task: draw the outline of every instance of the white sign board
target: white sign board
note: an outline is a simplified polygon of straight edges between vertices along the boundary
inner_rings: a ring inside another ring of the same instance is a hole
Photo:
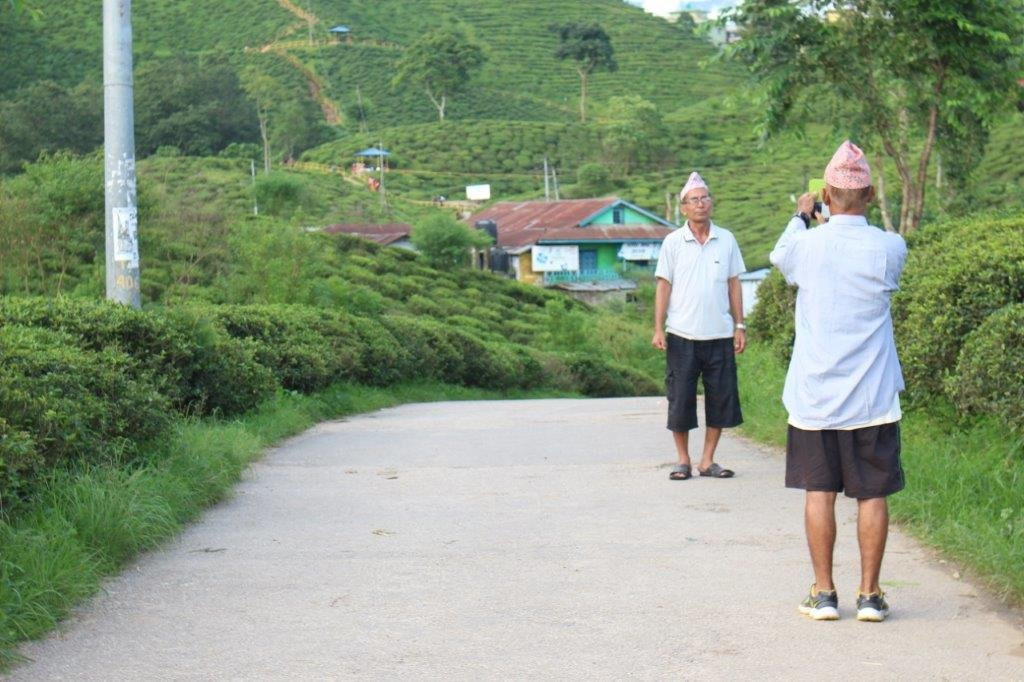
[[[114,261],[127,262],[127,268],[139,268],[139,257],[137,237],[137,209],[133,207],[113,207],[112,214],[114,227],[115,243]]]
[[[466,186],[466,195],[468,200],[477,201],[483,201],[491,199],[491,188],[489,184],[479,184],[477,185],[470,185]]]
[[[536,272],[579,271],[579,247],[575,245],[535,245],[532,249],[532,269]]]
[[[660,243],[642,243],[638,242],[630,243],[623,243],[618,253],[620,259],[631,261],[648,261],[657,259],[660,251]]]

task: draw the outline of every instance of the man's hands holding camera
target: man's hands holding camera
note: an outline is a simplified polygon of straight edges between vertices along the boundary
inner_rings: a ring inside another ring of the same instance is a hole
[[[812,192],[807,192],[800,196],[797,201],[797,210],[801,217],[805,217],[805,221],[810,227],[810,221],[813,217],[819,225],[827,222],[821,212],[821,204],[816,201],[816,194]]]

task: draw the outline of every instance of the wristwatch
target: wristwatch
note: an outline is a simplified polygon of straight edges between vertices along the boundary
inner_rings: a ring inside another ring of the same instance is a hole
[[[744,330],[744,332],[747,328],[745,324],[743,323],[738,323],[736,324],[735,325],[735,329],[740,330]]]

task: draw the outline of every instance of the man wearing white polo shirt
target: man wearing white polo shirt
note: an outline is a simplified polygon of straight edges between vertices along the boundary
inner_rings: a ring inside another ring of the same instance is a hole
[[[705,404],[705,438],[698,472],[702,477],[731,478],[735,473],[714,462],[714,454],[723,429],[742,423],[737,381],[735,354],[743,352],[746,342],[742,303],[742,290],[738,277],[745,269],[737,242],[729,231],[711,223],[712,199],[707,186],[698,173],[693,172],[680,192],[680,207],[687,220],[683,226],[666,237],[662,245],[656,270],[656,283],[653,346],[666,352],[666,385],[668,401],[668,428],[673,434],[678,461],[669,474],[671,480],[685,480],[693,476],[689,449],[689,431],[697,427],[697,380],[703,381]]]
[[[878,580],[888,532],[887,497],[905,487],[900,457],[900,393],[904,384],[893,336],[889,297],[897,290],[907,251],[903,238],[870,225],[864,215],[874,195],[870,170],[862,151],[847,140],[837,150],[823,174],[826,184],[822,198],[832,214],[826,224],[810,230],[806,215],[814,197],[802,196],[800,220],[792,220],[770,254],[770,260],[798,290],[795,315],[796,338],[782,396],[789,415],[786,466],[786,486],[805,490],[805,528],[816,582],[798,610],[819,621],[839,618],[837,593],[833,581],[833,552],[836,536],[835,503],[838,492],[858,500],[858,536],[861,559],[861,581],[856,602],[857,620],[882,622],[890,611]]]

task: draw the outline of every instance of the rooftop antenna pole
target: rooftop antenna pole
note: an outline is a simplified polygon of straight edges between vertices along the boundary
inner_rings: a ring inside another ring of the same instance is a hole
[[[545,200],[548,201],[550,200],[549,180],[549,173],[548,160],[546,154],[543,161],[544,175],[544,182]]]
[[[551,171],[554,189],[555,200],[558,201],[560,200],[559,188],[556,170],[554,166],[552,166]]]
[[[139,257],[137,235],[137,193],[134,139],[131,0],[103,0],[104,143],[106,299],[136,308],[141,308]]]

